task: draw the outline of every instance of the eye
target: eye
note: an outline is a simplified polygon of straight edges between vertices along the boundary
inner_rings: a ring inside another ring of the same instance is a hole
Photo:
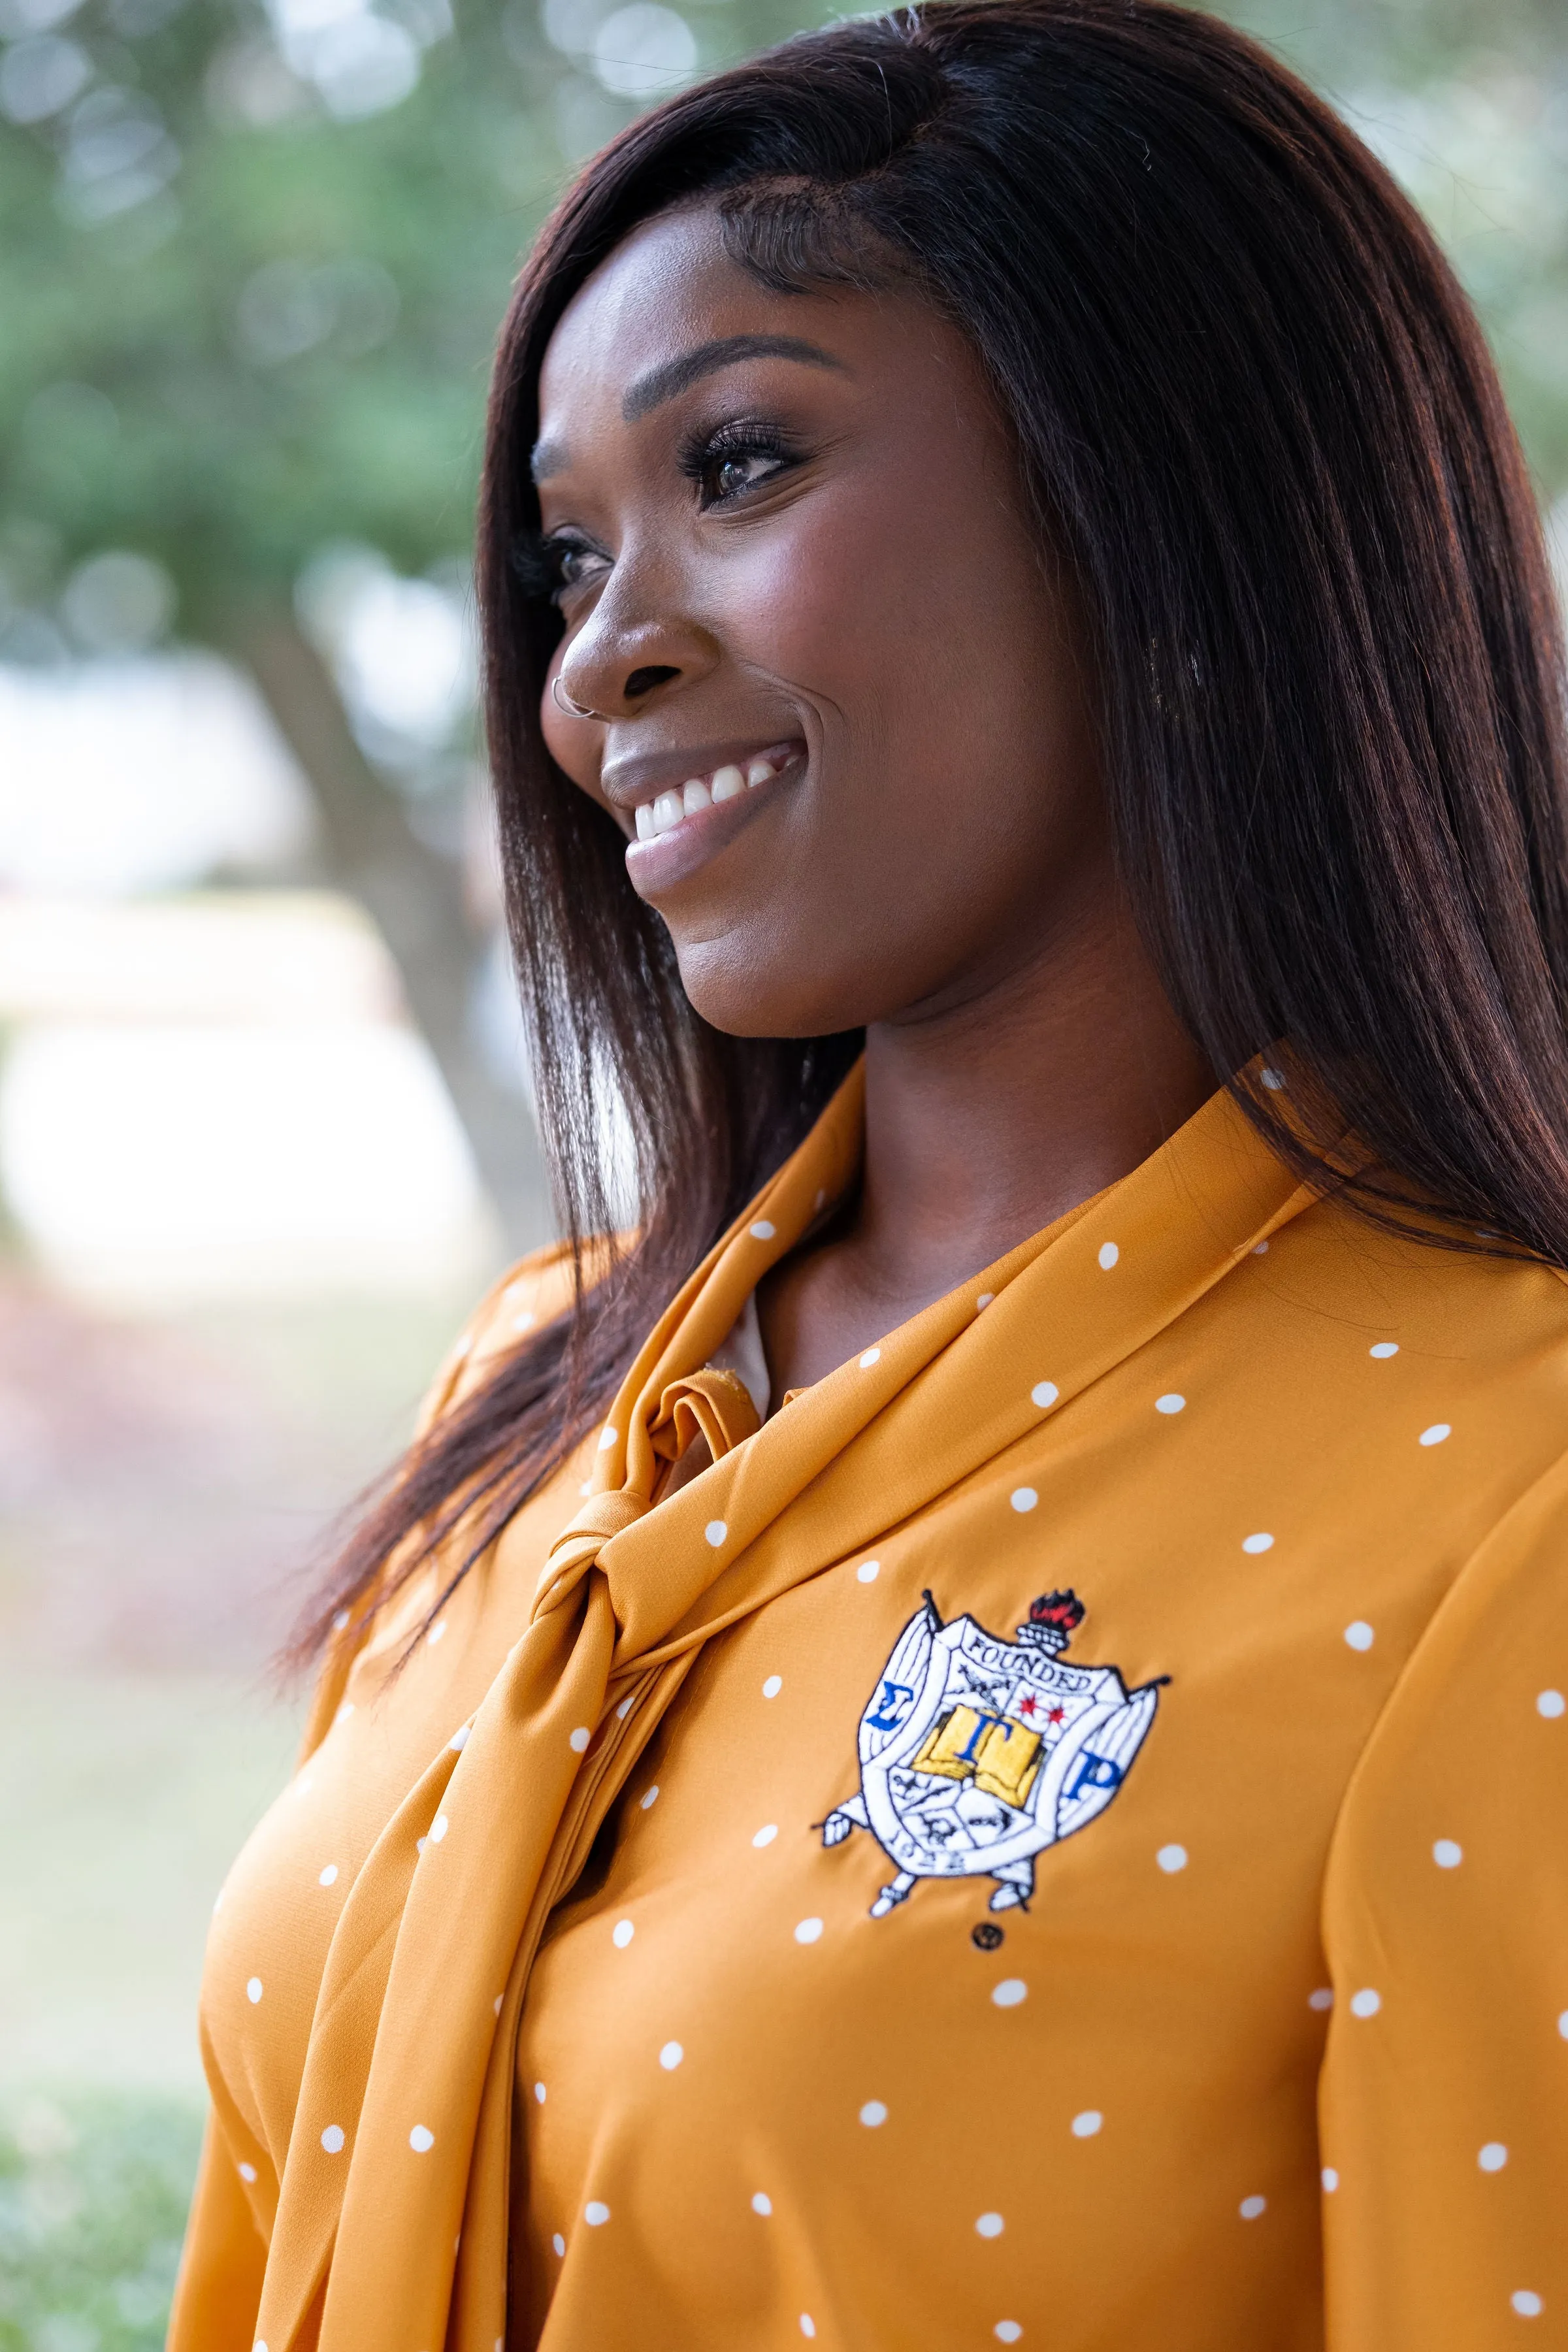
[[[768,478],[777,467],[777,459],[758,450],[744,454],[730,454],[720,458],[706,470],[705,488],[710,481],[713,499],[720,499],[732,496]]]
[[[721,505],[742,497],[799,462],[799,454],[776,425],[736,420],[697,436],[680,454],[681,469],[697,486],[702,508]]]
[[[531,534],[514,548],[511,563],[530,599],[560,604],[563,599],[597,578],[612,561],[605,551],[583,537],[565,531]]]

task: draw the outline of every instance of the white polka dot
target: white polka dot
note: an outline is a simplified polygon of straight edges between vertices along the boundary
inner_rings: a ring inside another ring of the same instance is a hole
[[[728,1537],[727,1523],[721,1519],[713,1519],[707,1523],[704,1529],[705,1539],[710,1547],[716,1549],[722,1547]]]
[[[449,1749],[460,1753],[466,1746],[470,1736],[471,1726],[462,1725],[453,1735],[448,1743]]]
[[[610,2210],[606,2204],[597,2200],[588,2201],[584,2208],[584,2220],[590,2227],[600,2227],[610,2220]]]
[[[616,1923],[612,1932],[612,1940],[616,1948],[625,1949],[633,1939],[636,1931],[634,1923],[629,1919],[623,1918]]]
[[[809,2314],[802,2313],[799,2318],[800,2332],[804,2337],[815,2339],[816,2332],[815,2321]]]
[[[778,1825],[771,1823],[763,1826],[755,1832],[752,1840],[752,1846],[757,1849],[764,1848],[773,1843],[778,1835]]]
[[[976,1311],[982,1311],[994,1301],[995,1294],[990,1291],[978,1295],[975,1301]]]
[[[313,1785],[312,1777],[308,1773],[301,1773],[294,1784],[294,1794],[300,1798],[309,1793]]]
[[[591,1732],[588,1727],[577,1727],[569,1735],[569,1746],[574,1752],[583,1754],[590,1745]]]
[[[355,1711],[353,1703],[345,1699],[339,1706],[334,1717],[334,1725],[341,1724],[350,1718]]]
[[[1316,2011],[1326,2011],[1331,2010],[1334,2000],[1334,1995],[1331,1988],[1323,1987],[1314,1990],[1309,1996],[1308,2006]]]
[[[1238,2210],[1241,2218],[1249,2221],[1260,2217],[1267,2208],[1267,2199],[1260,2195],[1250,2195],[1241,2201]]]
[[[422,1835],[416,1840],[417,1853],[422,1853],[426,1848],[427,1841],[426,1836]]]
[[[259,2003],[263,1996],[263,1981],[258,1977],[253,1976],[247,1981],[246,1990],[247,1999],[253,2005]]]
[[[1436,1841],[1433,1849],[1433,1859],[1441,1869],[1449,1870],[1458,1867],[1463,1858],[1462,1847],[1456,1842],[1446,1838]]]
[[[795,1940],[803,1945],[812,1945],[821,1937],[825,1925],[821,1918],[813,1916],[803,1919],[796,1926],[794,1931]]]
[[[346,1608],[342,1608],[334,1612],[331,1621],[332,1631],[341,1632],[346,1629],[350,1622],[350,1611]]]
[[[1561,2037],[1568,2041],[1568,2009],[1560,2013],[1557,2021],[1559,2033]]]
[[[659,2064],[666,2071],[673,2071],[680,2065],[684,2057],[684,2047],[677,2041],[671,2040],[662,2046],[658,2053]]]
[[[1368,1351],[1371,1358],[1377,1360],[1387,1360],[1399,1353],[1398,1342],[1382,1341],[1372,1345]]]
[[[1014,2344],[1020,2340],[1024,2332],[1020,2324],[1011,2319],[1005,2319],[996,2323],[993,2332],[998,2341],[1007,2344]]]
[[[1488,2173],[1493,2173],[1502,2170],[1508,2160],[1508,2149],[1502,2143],[1489,2142],[1479,2149],[1477,2159],[1479,2168]]]
[[[815,1212],[820,1212],[826,1204],[827,1196],[825,1189],[819,1188],[815,1196],[814,1206]]]
[[[1160,1869],[1170,1875],[1178,1873],[1186,1867],[1188,1860],[1186,1849],[1179,1843],[1170,1843],[1159,1849],[1155,1857]]]
[[[1543,2302],[1541,2294],[1530,2290],[1517,2290],[1510,2296],[1510,2307],[1520,2316],[1531,2317],[1540,2315],[1543,2308]]]
[[[1040,1410],[1047,1409],[1058,1401],[1059,1391],[1056,1384],[1047,1380],[1035,1385],[1031,1391],[1031,1402]]]
[[[533,2085],[533,2095],[537,2103],[542,2105],[545,2104],[547,2097],[547,2085],[542,2081],[536,2081]]]
[[[999,1981],[993,1989],[991,1998],[994,2005],[1005,2009],[1019,2005],[1027,1998],[1027,1986],[1024,1980],[1013,1977]]]
[[[1118,1244],[1113,1242],[1107,1242],[1100,1246],[1098,1255],[1098,1263],[1102,1270],[1109,1270],[1114,1267],[1119,1261],[1120,1252]]]
[[[974,2225],[976,2232],[985,2239],[994,2239],[1003,2232],[1005,2226],[1004,2218],[998,2213],[989,2210],[977,2218]]]
[[[1324,2192],[1331,2194],[1338,2190],[1340,2180],[1339,2173],[1334,2168],[1327,2167],[1321,2172],[1321,2185]]]
[[[613,1448],[617,1442],[619,1433],[616,1428],[612,1424],[606,1424],[601,1431],[598,1442],[598,1451],[605,1452]]]
[[[1260,1072],[1261,1080],[1265,1087],[1271,1091],[1283,1089],[1287,1084],[1284,1075],[1277,1069],[1270,1067],[1264,1067]]]
[[[321,2135],[321,2145],[325,2152],[334,2155],[342,2151],[345,2141],[345,2133],[341,2126],[334,2124],[324,2128]]]
[[[443,1841],[449,1826],[448,1817],[439,1813],[433,1821],[428,1833],[431,1843],[438,1844]]]
[[[1258,1532],[1243,1538],[1242,1548],[1245,1553],[1251,1555],[1259,1555],[1267,1552],[1273,1548],[1275,1538],[1271,1533]]]
[[[888,2120],[889,2110],[885,2104],[876,2099],[864,2104],[859,2111],[858,2119],[861,2125],[868,2128],[878,2128]]]
[[[252,2352],[268,2352],[268,2347],[263,2339],[258,2339],[252,2348]]]
[[[524,1311],[513,1318],[511,1327],[515,1333],[522,1333],[532,1328],[535,1320],[533,1314]]]
[[[765,2192],[758,2191],[751,2198],[751,2207],[753,2212],[763,2218],[771,2216],[773,2211],[772,2200]]]
[[[1010,1497],[1011,1507],[1016,1513],[1025,1514],[1034,1509],[1037,1506],[1038,1496],[1037,1490],[1026,1486],[1015,1489]]]
[[[1372,1648],[1375,1637],[1373,1628],[1364,1621],[1357,1620],[1345,1628],[1343,1638],[1346,1643],[1355,1651],[1364,1653]]]
[[[502,2009],[504,1996],[499,1994],[493,1999],[492,2007],[494,2015],[499,2018]]]
[[[640,1800],[640,1810],[649,1810],[659,1795],[659,1784],[653,1784]]]
[[[329,1864],[319,1874],[318,1884],[324,1887],[329,1887],[336,1883],[339,1874],[339,1866],[335,1864]]]
[[[1103,2116],[1100,2110],[1087,2110],[1079,2113],[1072,2118],[1070,2128],[1074,2137],[1086,2138],[1098,2135],[1103,2125]]]
[[[1431,1425],[1422,1432],[1418,1442],[1424,1447],[1435,1446],[1444,1442],[1451,1434],[1451,1424],[1438,1423]]]
[[[860,1369],[871,1369],[880,1359],[881,1349],[874,1346],[864,1351],[859,1358]]]
[[[566,2241],[563,2233],[557,2232],[552,2235],[552,2242],[553,2250],[558,2258],[563,2257],[566,2251]]]
[[[749,1229],[752,1237],[764,1242],[774,1237],[776,1229],[771,1221],[763,1219],[753,1223]]]
[[[876,1580],[879,1572],[879,1561],[873,1559],[862,1562],[857,1570],[857,1580],[865,1584],[868,1584]]]
[[[444,1637],[447,1628],[446,1620],[439,1620],[427,1630],[426,1641],[432,1645],[438,1643]]]
[[[593,1479],[589,1478],[583,1481],[578,1487],[578,1493],[581,1497],[588,1497],[594,1491]]]
[[[1540,1692],[1536,1702],[1537,1711],[1545,1719],[1556,1719],[1562,1717],[1568,1707],[1568,1702],[1562,1692],[1550,1688]]]
[[[762,1687],[762,1694],[765,1699],[772,1699],[777,1696],[783,1688],[783,1677],[775,1674],[766,1679]]]
[[[1253,1246],[1252,1254],[1260,1256],[1268,1253],[1269,1242],[1266,1238]]]
[[[225,1890],[221,1887],[215,1899],[213,1906],[213,1914],[215,1917],[221,1910],[223,1906]]]
[[[474,1344],[473,1336],[470,1332],[462,1336],[455,1345],[453,1353],[456,1358],[461,1359],[467,1356]]]
[[[433,2147],[435,2136],[429,2128],[423,2125],[416,2125],[410,2130],[408,2141],[410,2148],[417,2153],[426,2153]]]
[[[636,1702],[637,1694],[634,1692],[620,1702],[616,1710],[617,1719],[624,1721],[631,1711]]]
[[[1352,1994],[1349,2004],[1351,2012],[1356,2019],[1366,2020],[1377,2014],[1382,2007],[1381,1995],[1374,1988],[1362,1988]]]
[[[1184,1396],[1176,1392],[1168,1392],[1156,1399],[1155,1410],[1163,1415],[1173,1416],[1184,1410],[1186,1402]]]
[[[247,2161],[241,2161],[237,2168],[240,2178],[248,2184],[254,2184],[258,2178],[257,2168]]]

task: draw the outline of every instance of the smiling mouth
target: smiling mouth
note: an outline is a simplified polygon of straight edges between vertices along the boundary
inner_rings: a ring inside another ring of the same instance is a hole
[[[797,749],[790,746],[754,755],[743,763],[728,762],[637,803],[634,812],[637,839],[643,843],[669,835],[709,808],[742,797],[745,793],[769,782],[801,756]]]

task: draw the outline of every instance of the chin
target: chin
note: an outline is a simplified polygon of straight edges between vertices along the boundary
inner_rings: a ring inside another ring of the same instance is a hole
[[[677,953],[683,986],[696,1012],[713,1028],[736,1037],[788,1038],[828,1035],[862,1025],[869,1017],[862,993],[847,978],[842,986],[825,985],[821,960],[804,948],[790,957],[748,953],[745,942],[732,936],[688,945],[677,940]]]

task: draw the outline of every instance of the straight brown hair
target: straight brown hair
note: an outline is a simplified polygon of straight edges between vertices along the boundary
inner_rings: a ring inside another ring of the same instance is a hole
[[[561,623],[525,556],[539,517],[529,467],[543,351],[573,294],[636,226],[675,204],[711,203],[734,260],[784,291],[902,273],[969,336],[1015,432],[1037,521],[1075,568],[1098,656],[1105,761],[1119,850],[1140,923],[1174,1004],[1215,1074],[1283,1158],[1378,1220],[1447,1245],[1568,1262],[1568,896],[1563,650],[1536,506],[1481,331],[1429,231],[1380,164],[1323,103],[1258,46],[1209,16],[1147,0],[939,0],[803,37],[658,107],[590,162],[535,243],[502,332],[493,385],[479,551],[489,735],[510,926],[531,1041],[541,1128],[577,1279],[572,1310],[517,1347],[407,1456],[349,1541],[303,1644],[318,1643],[336,1612],[363,1615],[447,1540],[447,1591],[600,1414],[647,1328],[701,1256],[806,1129],[858,1050],[858,1036],[753,1041],[721,1035],[692,1011],[663,924],[627,883],[620,832],[550,761],[539,728],[539,695]],[[633,1162],[629,1242],[615,1245],[601,1143],[610,1102],[624,1107]],[[1278,1040],[1289,1054],[1289,1107],[1238,1072]]]

